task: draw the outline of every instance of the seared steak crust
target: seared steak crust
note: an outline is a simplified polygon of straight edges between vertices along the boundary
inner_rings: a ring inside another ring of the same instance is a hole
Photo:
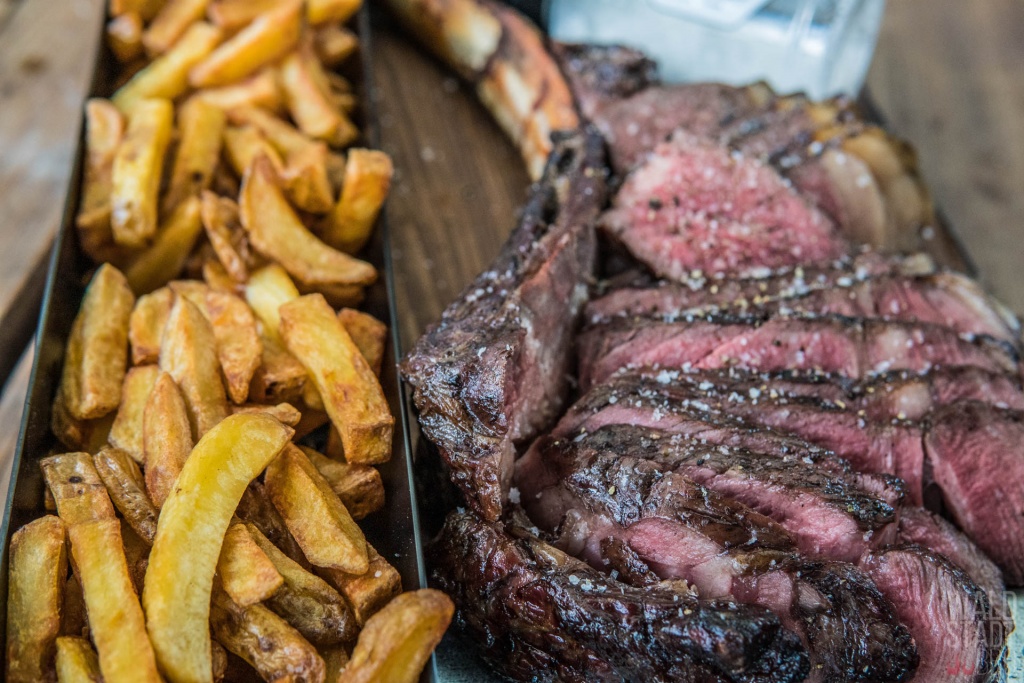
[[[508,675],[521,681],[561,681],[573,683],[646,681],[696,683],[795,683],[804,680],[809,670],[807,656],[796,636],[782,628],[778,618],[763,608],[720,601],[699,599],[686,589],[670,582],[637,588],[618,582],[517,528],[483,522],[471,514],[452,514],[430,551],[435,584],[455,598],[461,621],[483,647],[484,656]]]
[[[622,46],[560,43],[553,43],[553,52],[568,80],[582,114],[588,119],[594,119],[605,105],[631,96],[657,82],[657,65],[639,50]]]
[[[428,329],[402,364],[403,375],[414,388],[414,399],[423,433],[438,447],[454,481],[472,508],[491,521],[500,515],[517,442],[530,437],[557,415],[565,395],[575,320],[586,298],[595,258],[594,221],[606,195],[602,140],[594,131],[583,131],[558,139],[543,179],[534,187],[519,224],[490,268],[479,276],[445,312],[440,322]]]

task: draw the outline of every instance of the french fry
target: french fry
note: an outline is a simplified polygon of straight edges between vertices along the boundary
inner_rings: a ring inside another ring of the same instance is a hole
[[[174,301],[174,293],[166,286],[140,297],[131,313],[129,321],[129,339],[131,347],[132,363],[136,365],[152,364],[158,362],[162,335]]]
[[[124,137],[115,156],[112,173],[111,212],[112,233],[116,243],[129,247],[142,247],[155,235],[157,226],[157,202],[165,153],[170,140],[173,118],[173,108],[170,101],[165,99],[144,99],[133,105]]]
[[[336,147],[346,147],[358,138],[359,132],[352,122],[329,102],[327,83],[319,81],[319,66],[311,44],[305,44],[284,58],[280,68],[280,81],[289,112],[301,131],[314,138],[322,140]]]
[[[308,447],[300,447],[342,502],[354,519],[359,520],[374,512],[383,508],[385,497],[380,472],[372,466],[346,463],[333,460]]]
[[[268,466],[265,481],[266,490],[273,504],[283,518],[288,529],[309,561],[316,566],[335,568],[350,573],[361,574],[369,568],[365,537],[338,497],[301,450],[291,444]]]
[[[249,663],[264,681],[293,681],[297,683],[322,683],[325,675],[324,663],[314,647],[295,629],[263,605],[257,604],[247,607],[238,606],[223,590],[214,590],[210,612],[213,631],[220,643],[229,650]]]
[[[51,408],[51,428],[58,440],[68,449],[92,453],[97,452],[106,442],[115,417],[114,411],[96,420],[81,420],[71,415],[59,387]]]
[[[363,0],[308,0],[306,7],[308,21],[313,25],[317,25],[329,22],[336,22],[343,23],[348,21],[358,10]]]
[[[181,271],[202,230],[199,199],[193,196],[187,198],[177,205],[161,227],[151,245],[135,258],[127,268],[125,274],[133,291],[141,295],[155,290],[166,284]]]
[[[319,391],[331,420],[341,435],[347,461],[355,463],[373,464],[387,461],[390,457],[394,421],[378,379],[327,302],[319,295],[307,295],[280,306],[281,334],[287,347],[309,371]]]
[[[268,67],[237,83],[216,88],[206,88],[197,92],[193,97],[225,111],[241,107],[257,107],[272,111],[277,111],[283,108],[283,99],[278,85],[275,67]]]
[[[359,39],[353,32],[336,23],[326,23],[313,29],[313,44],[319,59],[327,68],[334,68],[342,64],[359,49]]]
[[[327,95],[332,105],[349,115],[357,109],[358,102],[350,84],[343,76],[334,72],[326,72],[325,76],[327,84]]]
[[[291,427],[295,427],[299,422],[301,418],[301,413],[293,406],[290,403],[284,402],[275,405],[261,404],[252,404],[236,405],[231,407],[232,414],[252,414],[265,413],[277,419],[284,424]]]
[[[55,663],[58,683],[102,683],[102,676],[97,655],[87,638],[63,636],[56,639],[56,658]]]
[[[200,22],[190,26],[178,42],[139,71],[115,92],[112,98],[113,103],[129,116],[141,100],[155,98],[176,99],[188,90],[188,71],[210,54],[221,41],[222,35],[219,29],[209,24]]]
[[[366,292],[365,287],[358,285],[319,284],[311,285],[298,279],[296,283],[301,294],[321,294],[333,308],[357,307],[364,301]]]
[[[244,294],[244,287],[229,274],[219,260],[213,258],[209,258],[203,261],[202,270],[203,281],[213,290],[239,295]]]
[[[66,525],[71,545],[73,565],[82,587],[88,615],[90,632],[96,647],[104,680],[110,683],[122,681],[159,681],[152,647],[146,634],[144,617],[131,582],[120,529],[111,501],[90,456],[84,453],[68,453],[43,459],[40,464],[48,487],[55,499],[59,515]]]
[[[401,578],[397,570],[384,559],[372,546],[368,544],[369,569],[361,574],[349,574],[333,568],[318,568],[317,572],[344,595],[359,624],[363,625],[374,614],[401,592]]]
[[[210,616],[210,598],[216,567],[225,533],[245,488],[287,444],[293,432],[269,416],[257,415],[236,415],[228,417],[214,427],[197,443],[163,506],[146,576],[142,599],[146,614],[148,631],[163,672],[172,680],[202,681],[212,679],[211,648],[208,624]]]
[[[137,12],[145,22],[153,19],[163,6],[166,0],[110,0],[109,5],[109,9],[110,15],[116,17],[128,12]]]
[[[287,272],[278,264],[271,264],[254,272],[246,283],[245,296],[246,300],[263,325],[264,334],[276,340],[280,340],[279,330],[280,322],[279,307],[283,304],[298,298],[300,294]]]
[[[392,161],[387,154],[376,150],[351,149],[348,153],[345,176],[341,196],[329,215],[322,236],[325,242],[347,253],[356,253],[365,246],[388,193],[393,173]]]
[[[130,369],[126,375],[122,386],[121,399],[109,436],[110,443],[129,454],[139,464],[144,463],[143,434],[143,413],[160,371],[156,366],[149,365]]]
[[[193,447],[191,432],[185,401],[171,375],[161,372],[150,395],[143,414],[143,440],[145,463],[145,478],[146,488],[155,506],[161,507],[170,493],[179,474]]]
[[[246,524],[247,528],[253,542],[261,548],[283,578],[283,585],[267,602],[267,606],[283,618],[313,644],[319,646],[332,645],[352,640],[356,634],[355,619],[342,596],[322,579],[309,572],[270,542],[254,524]]]
[[[171,375],[180,389],[185,401],[193,438],[197,440],[227,416],[227,399],[220,375],[220,365],[217,355],[216,339],[212,325],[195,305],[185,297],[178,295],[172,308],[163,335],[159,363],[161,369]]]
[[[283,0],[276,9],[263,13],[235,35],[226,41],[189,72],[189,83],[196,88],[202,88],[225,85],[239,81],[278,59],[292,49],[298,41],[302,25],[301,11],[303,4],[300,0]]]
[[[130,62],[142,56],[143,52],[142,40],[143,21],[138,12],[132,11],[115,16],[108,23],[106,27],[107,42],[118,61],[125,63]]]
[[[127,362],[128,322],[134,299],[124,275],[113,266],[104,263],[96,272],[86,290],[79,312],[74,321],[65,354],[61,383],[61,394],[65,406],[72,417],[79,420],[89,420],[102,417],[113,411],[118,405]]]
[[[257,159],[244,178],[239,200],[242,222],[254,248],[265,256],[278,262],[292,275],[307,284],[323,284],[368,285],[376,279],[376,270],[369,264],[335,250],[323,243],[304,226],[278,187],[273,169],[266,157]]]
[[[281,402],[300,403],[308,380],[306,368],[278,342],[266,335],[261,338],[263,348],[260,365],[256,370],[250,383],[250,401],[258,403],[277,403]]]
[[[93,457],[94,465],[101,478],[114,505],[121,513],[128,524],[146,543],[152,543],[155,536],[159,512],[147,495],[144,478],[136,462],[124,451],[115,447],[108,447],[103,449]]]
[[[63,593],[68,564],[66,550],[65,525],[59,518],[48,515],[35,520],[18,529],[11,538],[8,577],[6,679],[9,683],[37,683],[44,680],[52,680],[54,675],[53,660],[62,617]]]
[[[284,162],[277,151],[258,129],[252,126],[233,127],[229,126],[224,132],[224,143],[228,160],[237,174],[241,177],[256,159],[261,156],[269,158],[276,172],[284,168]]]
[[[76,220],[79,241],[84,252],[98,262],[120,259],[123,250],[115,246],[110,224],[111,212],[110,198],[112,187],[112,172],[115,156],[124,134],[125,121],[119,110],[107,99],[93,98],[86,103],[86,158],[80,208]]]
[[[205,13],[209,0],[168,0],[153,19],[143,36],[143,43],[150,56],[159,55],[168,51],[186,32],[194,23],[199,21]]]
[[[286,164],[279,174],[282,182],[284,191],[290,201],[296,208],[311,213],[327,213],[334,206],[333,189],[327,166],[329,153],[326,145],[320,143],[289,155]]]
[[[369,314],[350,308],[342,308],[338,313],[338,317],[355,344],[375,374],[379,376],[381,371],[385,349],[388,328],[385,324]]]
[[[424,589],[399,595],[367,622],[359,637],[350,659],[339,679],[342,683],[370,683],[382,680],[391,683],[414,683],[419,680],[421,671],[451,622],[455,607],[449,597],[437,590]]]
[[[219,197],[210,191],[204,191],[202,195],[202,223],[207,236],[222,266],[229,276],[239,283],[245,283],[248,279],[248,246],[244,231],[241,226],[237,203],[227,197]]]
[[[189,197],[198,197],[209,188],[214,170],[219,162],[226,120],[226,116],[222,110],[201,99],[191,98],[180,107],[178,118],[180,137],[168,186],[163,201],[163,211],[167,212]]]
[[[267,110],[251,106],[243,106],[228,110],[227,114],[230,122],[236,126],[243,126],[248,125],[254,127],[268,140],[273,144],[280,154],[287,156],[300,151],[316,143],[293,126]]]
[[[243,523],[234,523],[226,532],[217,565],[217,572],[221,579],[224,589],[234,602],[243,607],[265,601],[275,594],[284,582],[284,578],[264,551],[254,540]]]
[[[308,570],[311,566],[285,525],[284,521],[268,499],[264,486],[260,481],[255,481],[247,488],[240,501],[237,511],[237,515],[248,524],[252,524],[279,549],[291,559]]]
[[[214,0],[207,9],[207,15],[212,22],[226,31],[234,32],[249,24],[260,15],[274,9],[279,5],[281,0]]]
[[[257,329],[255,318],[250,308],[237,296],[223,292],[209,291],[206,296],[206,309],[213,327],[218,355],[230,398],[237,404],[244,403],[248,395],[250,382],[262,359],[262,344]]]

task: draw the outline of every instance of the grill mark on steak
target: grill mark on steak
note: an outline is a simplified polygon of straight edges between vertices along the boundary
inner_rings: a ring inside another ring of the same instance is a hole
[[[602,229],[620,241],[640,261],[665,278],[684,281],[694,272],[740,276],[804,264],[827,264],[848,252],[849,244],[839,236],[832,221],[793,191],[776,171],[754,159],[747,158],[680,131],[670,141],[657,146],[652,154],[628,175],[599,223]]]
[[[517,442],[531,436],[559,412],[567,388],[574,322],[585,300],[595,261],[594,220],[605,199],[602,140],[591,129],[558,138],[544,177],[533,189],[518,225],[489,270],[479,275],[421,338],[402,364],[403,375],[414,388],[414,399],[423,433],[438,447],[455,484],[461,489],[471,507],[489,520],[500,516]]]
[[[785,531],[759,513],[718,495],[676,471],[662,471],[657,465],[658,453],[673,438],[654,431],[613,425],[572,440],[542,437],[538,461],[548,472],[519,484],[533,520],[549,530],[559,529],[562,544],[579,545],[576,538],[564,538],[585,532],[579,553],[593,565],[602,566],[601,540],[610,537],[622,539],[659,577],[692,583],[702,597],[729,597],[746,604],[761,604],[777,614],[785,626],[801,634],[811,654],[811,678],[816,681],[873,681],[906,680],[917,664],[912,640],[871,582],[848,563],[808,561],[795,553]],[[577,514],[570,530],[562,522]]]
[[[637,588],[618,582],[517,528],[485,523],[471,514],[450,514],[438,540],[429,548],[435,584],[454,598],[462,620],[483,649],[485,657],[507,675],[521,681],[622,682],[646,680],[662,683],[794,683],[804,680],[810,668],[798,637],[782,628],[778,618],[764,608],[700,599],[668,582]]]

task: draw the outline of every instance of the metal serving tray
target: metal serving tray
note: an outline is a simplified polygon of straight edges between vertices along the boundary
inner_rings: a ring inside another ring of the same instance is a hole
[[[42,476],[36,461],[60,447],[50,429],[51,403],[60,379],[65,346],[83,295],[86,278],[94,266],[79,248],[74,222],[79,203],[85,151],[84,135],[80,133],[62,219],[54,242],[36,336],[34,360],[0,533],[4,541],[0,551],[0,642],[6,642],[8,551],[11,535],[25,523],[45,514]],[[385,362],[380,380],[397,423],[390,462],[379,466],[386,493],[386,508],[368,517],[360,524],[373,546],[400,571],[405,591],[425,587],[426,583],[412,475],[408,412],[394,362]],[[361,256],[378,268],[383,277],[369,289],[362,309],[389,323],[391,331],[385,358],[397,361],[396,349],[401,349],[395,312],[394,281],[387,224],[382,217],[371,241]],[[369,13],[365,5],[357,18],[356,29],[361,41],[360,54],[343,67],[343,74],[355,83],[362,104],[361,121],[365,143],[378,148],[379,130],[371,90]],[[101,97],[110,94],[113,58],[103,46],[94,54],[94,75],[90,93]],[[423,683],[437,681],[432,663],[424,674]]]

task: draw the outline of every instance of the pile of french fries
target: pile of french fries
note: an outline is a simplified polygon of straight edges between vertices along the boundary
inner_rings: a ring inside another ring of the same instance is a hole
[[[378,378],[384,357],[386,326],[356,307],[378,272],[355,255],[366,245],[391,181],[392,163],[384,153],[354,147],[361,133],[350,117],[357,105],[351,84],[336,72],[358,50],[358,37],[346,27],[361,0],[110,0],[107,38],[122,72],[114,96],[86,103],[87,158],[77,227],[80,247],[97,263],[72,326],[51,425],[64,450],[41,460],[49,514],[20,528],[10,547],[6,681],[171,681],[414,682],[452,618],[452,602],[434,590],[404,593],[396,569],[367,542],[358,522],[385,505],[379,465],[390,457],[394,422]],[[328,430],[319,452],[301,444]]]

